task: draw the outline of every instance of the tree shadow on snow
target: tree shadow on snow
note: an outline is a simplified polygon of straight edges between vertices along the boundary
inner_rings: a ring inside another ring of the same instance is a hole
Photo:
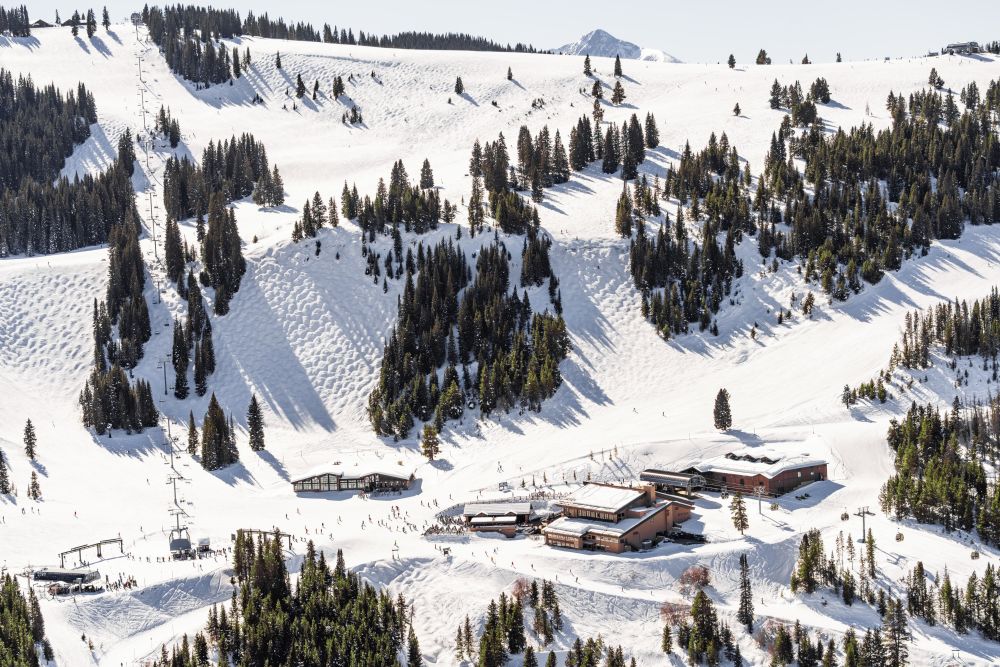
[[[220,330],[251,323],[254,331],[231,331],[234,340],[241,340],[240,346],[222,346],[223,363],[230,362],[252,381],[259,396],[275,412],[297,429],[305,428],[311,422],[329,432],[337,429],[334,421],[290,344],[280,322],[282,317],[276,312],[257,281],[257,265],[250,261],[233,306],[233,312],[225,323],[219,323]],[[268,369],[281,369],[277,376]],[[250,400],[248,388],[246,400]]]
[[[478,102],[468,92],[464,92],[459,95],[460,99],[461,98],[472,104],[473,106],[478,107],[480,106]]]
[[[822,106],[838,109],[845,110],[852,110],[851,108],[835,100],[831,99],[831,101]]]
[[[989,226],[978,226],[971,229],[967,226],[960,240],[934,241],[927,256],[915,256],[904,260],[901,268],[894,272],[886,273],[877,285],[866,285],[860,294],[849,297],[848,301],[834,306],[858,321],[867,322],[884,313],[902,306],[915,310],[917,304],[903,289],[912,290],[939,301],[949,301],[953,295],[939,290],[943,286],[939,277],[941,273],[957,269],[968,275],[982,277],[982,273],[974,269],[955,252],[961,250],[993,263],[1000,263],[1000,228]]]
[[[148,456],[154,453],[167,454],[166,444],[167,438],[162,427],[146,428],[142,433],[127,434],[121,430],[109,431],[103,435],[99,435],[91,429],[88,429],[93,442],[114,455],[140,458]]]
[[[740,441],[741,444],[748,447],[759,446],[764,444],[764,440],[754,433],[750,433],[737,429],[730,429],[725,431],[725,434],[733,437]]]
[[[34,50],[41,46],[38,39],[32,36],[26,37],[12,37],[4,35],[0,35],[0,48],[4,48],[18,46],[22,46],[26,47],[30,50]]]
[[[106,58],[110,57],[112,54],[111,50],[107,46],[102,39],[95,34],[94,36],[90,38],[90,41],[94,46],[97,51]]]
[[[257,485],[256,479],[247,469],[243,461],[241,460],[222,468],[216,470],[208,471],[214,477],[230,486],[235,486],[240,483],[245,483],[251,485]]]
[[[290,481],[289,475],[287,471],[280,461],[269,451],[265,450],[267,449],[256,452],[260,459],[267,463],[285,482]]]
[[[449,461],[445,459],[436,459],[428,463],[429,465],[437,470],[442,471],[450,471],[454,469],[454,465]]]

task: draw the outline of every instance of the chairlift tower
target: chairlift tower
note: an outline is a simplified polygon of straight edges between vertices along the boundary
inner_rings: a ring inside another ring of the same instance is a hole
[[[866,528],[866,516],[874,516],[874,513],[869,511],[869,508],[866,506],[858,509],[855,515],[860,517],[862,521],[862,533],[861,538],[857,541],[864,542],[866,538],[867,533]]]
[[[758,506],[759,514],[763,515],[762,514],[762,499],[765,493],[765,486],[762,484],[758,484],[755,488],[754,492],[757,497],[758,501]]]

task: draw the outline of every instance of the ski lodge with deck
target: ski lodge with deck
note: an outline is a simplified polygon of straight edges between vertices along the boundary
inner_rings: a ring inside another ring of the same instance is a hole
[[[709,485],[749,494],[753,493],[762,486],[765,495],[781,495],[807,483],[827,479],[827,462],[808,453],[790,454],[771,449],[752,448],[735,451],[696,464],[684,472],[701,474]]]
[[[693,504],[677,499],[662,499],[657,494],[656,487],[650,484],[637,487],[629,487],[598,483],[588,483],[559,502],[563,515],[543,528],[542,532],[547,545],[574,549],[595,550],[616,553],[640,550],[651,547],[656,536],[665,533],[690,517]]]
[[[526,524],[532,520],[532,510],[530,502],[506,502],[502,503],[469,503],[464,506],[462,516],[466,525],[471,532],[498,532],[510,537],[516,534],[517,528]]]
[[[942,51],[943,54],[956,54],[965,55],[979,53],[983,50],[978,43],[976,41],[952,43],[945,46]]]
[[[331,467],[317,470],[305,476],[292,480],[293,489],[296,493],[309,492],[358,491],[367,493],[389,491],[400,491],[409,489],[414,478],[412,474],[398,473],[392,473],[364,469],[336,470]]]

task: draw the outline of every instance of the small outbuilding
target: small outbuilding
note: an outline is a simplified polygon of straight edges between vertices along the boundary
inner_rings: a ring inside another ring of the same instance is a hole
[[[649,468],[644,470],[640,473],[640,481],[653,484],[659,492],[684,492],[689,498],[693,491],[704,487],[706,483],[705,477],[697,473],[677,472]]]

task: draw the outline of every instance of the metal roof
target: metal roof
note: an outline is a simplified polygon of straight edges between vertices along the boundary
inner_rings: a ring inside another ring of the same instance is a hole
[[[704,482],[700,475],[689,473],[677,472],[655,469],[645,469],[640,474],[640,481],[666,481],[683,484],[696,483],[699,481]]]

